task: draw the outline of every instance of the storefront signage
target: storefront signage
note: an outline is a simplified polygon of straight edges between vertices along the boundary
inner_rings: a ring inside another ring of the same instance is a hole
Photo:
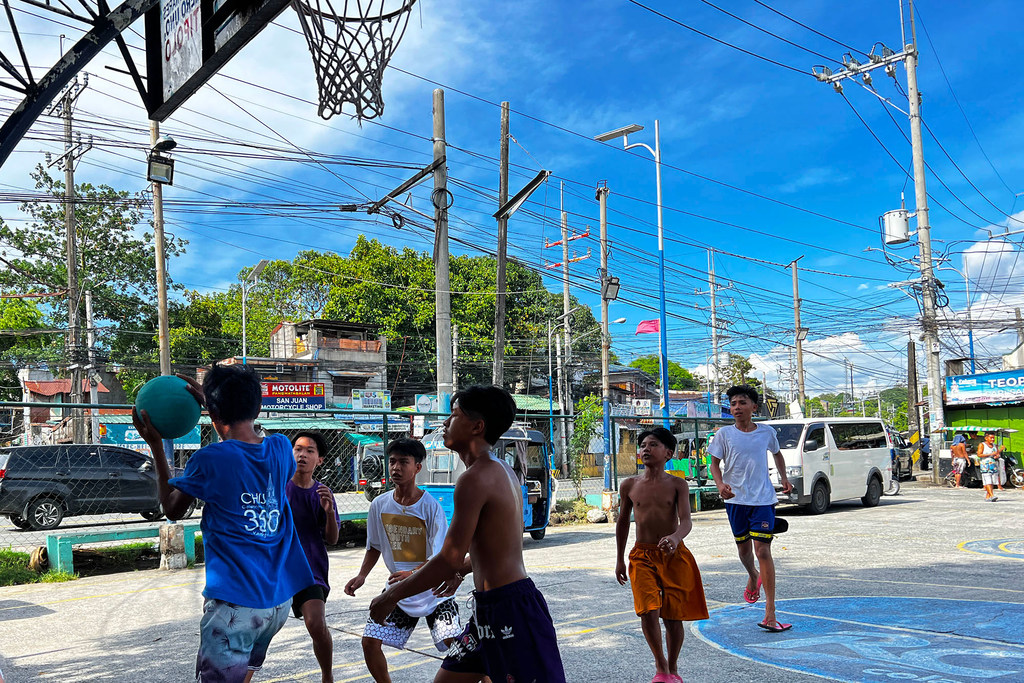
[[[1024,402],[1024,369],[970,375],[946,376],[946,405],[964,405]]]
[[[269,411],[281,411],[305,409],[326,409],[325,387],[324,383],[262,382],[262,401],[263,409]]]

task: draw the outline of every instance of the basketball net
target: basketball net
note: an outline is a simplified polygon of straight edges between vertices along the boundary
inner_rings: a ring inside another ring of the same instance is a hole
[[[372,119],[382,115],[384,107],[381,88],[384,71],[404,34],[414,0],[323,0],[292,0],[292,6],[296,10],[313,59],[319,91],[319,115],[325,120],[342,113],[345,103],[354,105],[356,119]],[[402,5],[396,9],[386,9],[387,5],[395,6],[400,1]],[[342,9],[339,14],[335,9],[336,5]]]

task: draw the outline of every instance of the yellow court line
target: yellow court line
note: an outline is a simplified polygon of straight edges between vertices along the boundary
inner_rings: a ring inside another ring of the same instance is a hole
[[[39,603],[27,603],[23,605],[18,605],[0,608],[0,611],[44,606],[91,599],[105,598],[123,595],[131,595],[144,592],[163,590],[195,585],[200,582],[187,582],[189,583],[175,584],[166,586],[147,588],[129,591],[123,591],[103,594],[83,596]]]
[[[1019,556],[1022,554],[1015,551],[1011,550],[1007,547],[1010,544],[1019,544],[1024,543],[1024,540],[1018,540],[1011,540],[1001,544],[998,547],[999,550],[1008,554],[1013,557]]]
[[[569,625],[586,621],[592,621],[598,619],[615,616],[620,616],[624,614],[634,614],[633,610],[625,610],[627,611],[622,611],[590,616],[578,619],[558,623],[553,625],[556,628]]]

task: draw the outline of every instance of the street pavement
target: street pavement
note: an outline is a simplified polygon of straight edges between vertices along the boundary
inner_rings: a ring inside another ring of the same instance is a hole
[[[771,634],[757,629],[764,603],[748,607],[741,599],[744,580],[723,509],[696,513],[688,544],[701,568],[712,619],[688,625],[679,670],[686,681],[728,682],[890,681],[1024,681],[1024,493],[1010,489],[995,503],[984,503],[981,490],[955,490],[908,483],[901,493],[868,510],[857,501],[837,504],[823,516],[808,516],[791,507],[779,508],[791,530],[773,544],[779,575],[779,618],[795,625],[789,633]],[[170,572],[154,570],[87,578],[68,583],[0,588],[0,666],[9,681],[191,681],[202,601],[203,569]],[[619,587],[613,577],[615,542],[611,524],[551,528],[543,541],[523,540],[528,571],[548,599],[569,681],[646,682],[655,672],[627,587]],[[343,595],[342,586],[358,570],[362,547],[331,552],[332,595],[328,603],[328,622],[335,636],[335,676],[337,681],[368,681],[358,642],[370,600],[385,583],[386,570],[379,565],[355,599]],[[291,618],[272,645],[265,669],[254,678],[261,683],[320,680],[308,637],[301,622]],[[404,651],[386,650],[395,683],[431,681],[440,658],[422,624]]]

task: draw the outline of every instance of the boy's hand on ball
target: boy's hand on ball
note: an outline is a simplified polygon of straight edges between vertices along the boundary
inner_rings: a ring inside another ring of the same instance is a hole
[[[138,409],[133,407],[132,414],[133,424],[140,435],[148,443],[155,441],[161,441],[163,437],[160,434],[152,424],[147,411]]]
[[[334,497],[332,492],[326,485],[320,484],[317,489],[319,499],[321,506],[325,511],[330,512],[333,510],[334,502]]]
[[[205,407],[205,399],[202,387],[194,378],[180,374],[175,375],[187,383],[187,389],[201,406]]]

